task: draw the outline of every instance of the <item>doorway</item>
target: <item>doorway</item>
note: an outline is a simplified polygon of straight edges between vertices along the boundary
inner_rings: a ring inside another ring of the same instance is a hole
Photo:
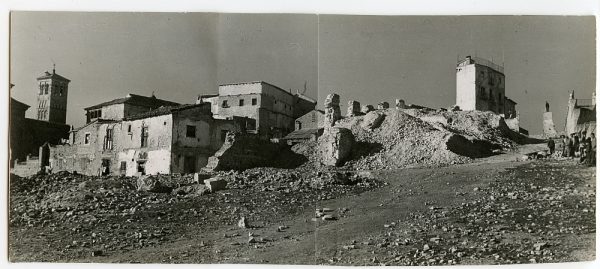
[[[192,173],[196,172],[196,158],[193,156],[185,156],[184,159],[184,173]]]

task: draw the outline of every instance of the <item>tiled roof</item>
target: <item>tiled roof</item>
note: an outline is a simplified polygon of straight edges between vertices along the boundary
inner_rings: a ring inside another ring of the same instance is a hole
[[[119,122],[119,120],[105,119],[99,118],[97,118],[80,127],[72,129],[70,132],[76,132],[90,125],[94,124],[111,123],[115,122]]]
[[[165,100],[159,99],[155,97],[150,97],[133,94],[128,94],[127,97],[115,99],[110,101],[99,104],[85,108],[83,109],[87,110],[99,108],[110,105],[119,104],[129,104],[137,106],[141,106],[145,107],[156,108],[163,106],[176,106],[180,104]]]
[[[37,78],[39,80],[51,78],[65,81],[70,82],[70,80],[66,78],[55,73],[56,72],[51,73],[47,71],[43,74],[43,75]]]
[[[11,104],[10,104],[11,106],[17,108],[15,107],[20,107],[25,110],[27,110],[30,106],[17,100],[13,98],[11,98]]]
[[[265,84],[280,90],[281,91],[288,94],[292,96],[294,96],[293,94],[277,86],[267,82],[263,81],[252,81],[250,82],[245,82],[231,83],[223,84],[219,85],[219,87],[224,86],[238,85],[251,84]]]
[[[135,114],[125,118],[124,120],[134,120],[153,117],[170,114],[174,112],[194,108],[205,106],[207,106],[208,105],[204,103],[202,104],[187,104],[175,106],[164,106],[147,112]],[[210,107],[207,108],[210,109]]]
[[[320,129],[322,129],[323,128],[316,129],[318,128],[312,128],[308,129],[302,129],[293,131],[283,138],[283,140],[302,139],[309,139],[314,135],[318,134]]]

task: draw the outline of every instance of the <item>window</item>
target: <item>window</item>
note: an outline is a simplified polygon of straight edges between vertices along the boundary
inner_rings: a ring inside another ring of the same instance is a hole
[[[120,164],[120,169],[119,169],[121,173],[122,174],[126,174],[127,164],[125,161],[121,161]]]
[[[480,95],[482,99],[486,99],[486,94],[485,89],[484,87],[480,87]]]
[[[60,86],[59,91],[59,96],[62,96],[63,94],[63,86]]]
[[[44,88],[43,84],[40,83],[39,88],[40,89],[39,93],[40,95],[43,94],[43,90]]]
[[[186,137],[188,137],[195,138],[196,136],[196,126],[191,125],[187,125],[186,130]]]
[[[84,140],[84,144],[86,145],[90,144],[90,142],[91,134],[89,133],[85,133]]]
[[[244,99],[240,99],[239,102],[239,106],[244,106]]]
[[[111,128],[107,128],[106,130],[106,134],[105,136],[103,149],[106,150],[112,150],[113,148],[113,129]]]
[[[142,128],[141,135],[141,147],[147,147],[148,143],[148,128],[147,126],[143,126]]]
[[[48,94],[49,85],[47,84],[45,84],[44,87],[44,94]]]
[[[251,100],[253,106],[257,105],[257,98],[252,98],[252,102]]]
[[[315,112],[313,112],[312,115],[312,122],[316,122],[316,116],[317,116]]]
[[[127,131],[128,129],[128,133],[131,133],[132,131],[132,125],[130,124],[129,123],[128,127]]]
[[[222,103],[222,107],[225,108],[229,107],[228,104],[227,100],[223,100]]]

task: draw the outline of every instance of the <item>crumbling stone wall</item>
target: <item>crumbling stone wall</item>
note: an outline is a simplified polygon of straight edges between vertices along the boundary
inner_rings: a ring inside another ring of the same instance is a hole
[[[339,105],[340,99],[339,95],[335,94],[331,94],[327,95],[324,105],[325,107],[325,113],[324,126],[327,127],[334,126],[336,121],[340,119],[341,119],[341,113]]]
[[[352,100],[348,102],[347,115],[346,113],[347,117],[362,115],[361,110],[360,102]]]
[[[262,139],[258,136],[253,134],[247,134],[228,132],[224,145],[213,155],[209,159],[206,169],[214,171],[225,170],[241,170],[255,167],[272,166],[278,162],[277,158],[282,150],[283,152],[286,148],[285,144],[273,143],[268,140]]]
[[[333,127],[331,128],[326,128],[324,133],[318,140],[320,159],[322,164],[330,166],[341,166],[348,158],[350,156],[355,139],[353,134],[349,129],[337,127]]]

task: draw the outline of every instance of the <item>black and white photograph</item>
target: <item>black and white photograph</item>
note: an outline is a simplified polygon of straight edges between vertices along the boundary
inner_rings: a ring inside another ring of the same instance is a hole
[[[54,263],[133,264],[231,264],[338,266],[448,266],[583,263],[596,261],[596,157],[597,17],[593,15],[388,15],[297,13],[78,11],[58,10],[10,10],[9,18],[6,147],[7,257],[9,264]]]

